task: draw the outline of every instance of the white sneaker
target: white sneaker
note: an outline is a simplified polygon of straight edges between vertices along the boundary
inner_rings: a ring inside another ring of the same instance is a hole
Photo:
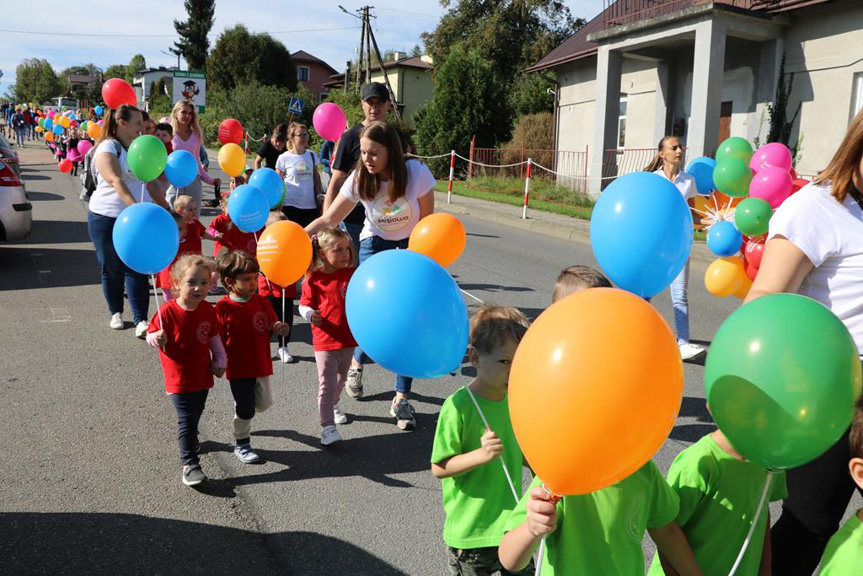
[[[136,324],[135,333],[136,337],[140,339],[146,339],[146,336],[149,324],[148,325],[148,321],[142,320]]]
[[[330,425],[323,428],[321,432],[321,445],[327,446],[342,440],[342,438],[335,425]]]
[[[293,363],[295,360],[293,356],[289,352],[288,348],[286,347],[280,347],[278,353],[279,357],[283,363]]]
[[[113,314],[109,323],[109,327],[115,330],[119,330],[124,328],[124,322],[122,316],[120,312]]]
[[[336,424],[347,424],[347,417],[341,409],[338,404],[335,404],[333,410],[334,416],[334,420]]]
[[[679,344],[679,349],[682,360],[688,360],[706,352],[706,349],[702,346],[695,344],[689,343]]]

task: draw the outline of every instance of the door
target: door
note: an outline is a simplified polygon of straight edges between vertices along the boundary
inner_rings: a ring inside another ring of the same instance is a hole
[[[731,126],[732,102],[721,102],[721,108],[719,126],[719,136],[717,146],[727,139],[731,137]]]

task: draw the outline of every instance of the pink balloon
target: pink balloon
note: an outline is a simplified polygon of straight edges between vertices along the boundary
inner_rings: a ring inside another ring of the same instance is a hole
[[[763,199],[767,202],[775,209],[791,194],[793,183],[790,175],[786,168],[774,167],[766,167],[759,171],[753,178],[750,184],[749,190],[750,196]]]
[[[786,172],[790,171],[792,167],[792,158],[790,150],[784,145],[780,143],[774,142],[760,147],[753,155],[750,162],[750,167],[756,174],[762,170],[769,167],[777,167],[782,169]]]
[[[57,113],[53,110],[49,110],[47,114],[47,117],[53,119],[56,114]]]
[[[313,124],[316,131],[324,140],[337,142],[347,127],[347,121],[344,113],[340,107],[333,103],[323,103],[316,108],[313,115]]]
[[[81,159],[81,154],[76,148],[70,147],[67,152],[67,159],[73,162],[79,162]]]
[[[77,151],[81,156],[85,156],[94,145],[88,140],[80,140],[77,146]]]

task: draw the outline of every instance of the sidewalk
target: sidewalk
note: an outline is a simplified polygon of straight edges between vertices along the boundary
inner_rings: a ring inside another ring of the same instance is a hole
[[[453,194],[450,205],[446,203],[447,192],[435,192],[435,210],[443,212],[465,215],[480,219],[530,231],[565,240],[586,244],[590,243],[590,222],[560,214],[528,209],[526,219],[522,219],[522,207]],[[718,257],[711,253],[704,242],[696,242],[693,247],[691,259],[708,264]]]

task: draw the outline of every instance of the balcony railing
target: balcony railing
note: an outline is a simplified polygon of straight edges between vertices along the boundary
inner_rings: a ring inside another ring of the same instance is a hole
[[[605,28],[633,23],[653,18],[669,15],[689,7],[710,3],[723,4],[754,11],[780,11],[788,9],[798,4],[808,3],[812,0],[603,0],[603,24]]]

